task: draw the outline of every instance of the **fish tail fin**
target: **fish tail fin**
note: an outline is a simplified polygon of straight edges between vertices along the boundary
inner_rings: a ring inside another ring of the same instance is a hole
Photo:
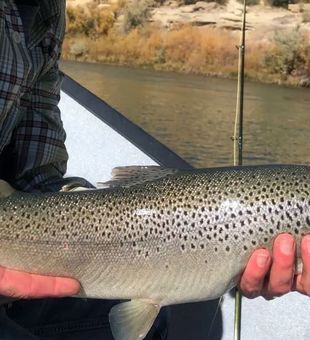
[[[131,301],[122,303],[115,306],[111,309],[109,316],[112,333],[115,339],[116,340],[139,340],[144,338],[147,334],[155,320],[160,310],[160,306],[144,300],[131,300]]]

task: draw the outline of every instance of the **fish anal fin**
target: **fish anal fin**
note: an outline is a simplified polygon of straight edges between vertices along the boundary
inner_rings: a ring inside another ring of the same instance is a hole
[[[0,180],[0,198],[5,198],[10,196],[16,192],[16,190],[7,182],[3,180]]]
[[[151,181],[168,176],[174,174],[180,170],[170,168],[166,168],[158,166],[128,166],[124,167],[117,167],[112,170],[112,179],[107,182],[97,182],[98,187],[105,188],[128,187],[135,185],[140,184]]]
[[[149,301],[143,300],[131,300],[131,301],[122,303],[117,305],[112,308],[109,315],[111,329],[115,340],[142,340],[146,336],[153,324],[160,310],[160,306]]]

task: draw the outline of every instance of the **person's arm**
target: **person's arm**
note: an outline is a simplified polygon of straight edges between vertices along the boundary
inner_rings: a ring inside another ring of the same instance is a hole
[[[295,273],[296,249],[296,245],[293,237],[288,234],[281,234],[275,239],[273,247],[272,254],[266,249],[261,249],[257,250],[253,253],[241,278],[240,285],[240,289],[245,296],[252,298],[259,296],[263,296],[267,299],[283,295],[291,291],[297,291],[303,294],[310,295],[310,235],[304,236],[301,243],[301,257],[303,264],[303,268],[302,273]]]
[[[50,69],[40,76],[29,93],[22,98],[23,106],[27,108],[12,137],[12,153],[14,156],[12,174],[15,176],[9,181],[17,190],[42,192],[51,191],[59,191],[63,185],[71,181],[70,179],[63,180],[63,176],[66,171],[68,156],[64,143],[66,135],[62,123],[58,106],[60,97],[61,77],[56,62]],[[82,186],[91,186],[88,182],[82,179],[73,178],[73,182],[80,180]]]
[[[61,82],[57,62],[49,71],[39,77],[31,92],[22,99],[27,110],[13,133],[10,148],[11,156],[10,163],[10,182],[15,188],[25,191],[59,191],[64,184],[70,183],[70,179],[63,180],[63,176],[66,170],[66,165],[68,157],[64,143],[65,139],[65,134],[60,117],[58,106]],[[63,297],[76,294],[81,287],[78,282],[69,278],[47,277],[14,271],[0,267],[0,295],[19,298]],[[80,186],[90,186],[86,180],[76,178],[71,181],[81,182]]]

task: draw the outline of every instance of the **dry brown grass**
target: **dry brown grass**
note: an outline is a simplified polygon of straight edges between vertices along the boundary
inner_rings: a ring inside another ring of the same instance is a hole
[[[162,30],[157,27],[148,26],[144,30],[136,29],[132,30],[127,34],[122,34],[115,30],[111,30],[108,34],[100,36],[96,40],[88,39],[84,36],[79,34],[68,36],[65,42],[63,50],[63,59],[75,58],[75,56],[70,54],[70,47],[78,41],[80,45],[84,44],[88,54],[80,57],[81,60],[85,60],[120,64],[153,66],[160,69],[166,69],[186,72],[210,74],[218,74],[220,69],[223,75],[235,71],[238,55],[235,48],[236,40],[234,33],[213,29],[202,30],[196,27],[188,26],[179,27],[175,30],[169,31]]]
[[[68,33],[63,48],[63,58],[85,61],[137,66],[145,66],[163,70],[170,70],[228,77],[237,76],[238,52],[236,46],[239,40],[239,33],[218,29],[194,27],[189,25],[178,26],[169,31],[153,24],[135,28],[126,33],[119,29],[115,24],[117,16],[120,12],[120,7],[104,8],[99,11],[91,7],[84,9],[78,8],[72,13],[68,11]],[[292,47],[286,48],[286,41],[280,46],[275,38],[269,40],[253,37],[247,41],[246,54],[246,77],[263,81],[294,83],[298,77],[304,76],[310,67],[309,37],[300,37],[297,44],[293,45],[296,50],[296,59],[291,61],[296,69],[285,77],[278,70],[287,66],[280,64],[288,61],[286,54],[292,53]],[[292,44],[295,40],[287,35],[288,43]]]

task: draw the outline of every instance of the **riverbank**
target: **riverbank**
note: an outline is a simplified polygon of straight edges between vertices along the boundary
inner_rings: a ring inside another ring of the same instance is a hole
[[[199,2],[195,5],[179,6],[175,9],[170,5],[156,7],[143,14],[143,20],[134,26],[128,27],[128,21],[125,17],[127,5],[99,5],[90,4],[82,6],[76,5],[68,8],[67,34],[63,50],[63,59],[151,68],[158,70],[166,70],[231,78],[237,76],[238,52],[235,47],[239,44],[240,32],[236,29],[240,26],[241,10],[236,1],[231,0],[225,5]],[[249,6],[248,13],[246,59],[246,76],[250,79],[266,82],[299,86],[310,86],[310,21],[304,20],[301,12],[293,13],[282,8],[274,10],[269,7]],[[211,14],[213,18],[213,25],[210,18]]]

